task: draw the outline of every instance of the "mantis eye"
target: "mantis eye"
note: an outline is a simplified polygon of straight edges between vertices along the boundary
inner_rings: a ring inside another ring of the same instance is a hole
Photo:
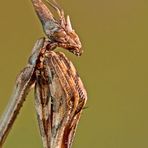
[[[57,41],[61,43],[61,42],[65,42],[63,43],[67,42],[68,38],[68,37],[65,31],[63,30],[59,30],[61,31],[56,32],[53,34],[53,38]]]
[[[55,32],[53,36],[55,36],[57,38],[62,38],[66,36],[67,35],[65,31],[63,30],[61,31]]]

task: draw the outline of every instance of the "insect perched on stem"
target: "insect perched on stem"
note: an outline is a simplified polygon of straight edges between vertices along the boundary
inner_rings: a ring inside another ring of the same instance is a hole
[[[29,59],[27,65],[21,72],[18,76],[16,82],[10,101],[7,108],[0,121],[0,148],[4,143],[6,138],[27,95],[30,89],[35,86],[35,104],[39,126],[44,148],[70,148],[72,145],[72,143],[78,122],[83,108],[85,104],[87,99],[87,95],[82,82],[76,70],[71,61],[67,59],[64,53],[52,51],[57,47],[61,47],[73,53],[78,56],[82,55],[81,44],[78,36],[72,28],[69,16],[65,19],[64,12],[58,5],[54,0],[51,2],[47,1],[50,6],[54,8],[58,14],[59,20],[55,19],[51,12],[44,3],[40,0],[32,0],[33,5],[38,16],[42,24],[43,28],[47,38],[41,38],[36,42]]]

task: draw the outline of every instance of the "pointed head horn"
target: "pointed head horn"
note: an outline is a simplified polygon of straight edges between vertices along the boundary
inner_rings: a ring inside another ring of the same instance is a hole
[[[71,17],[67,16],[66,25],[66,29],[68,32],[72,32],[73,31],[71,23],[70,18]]]

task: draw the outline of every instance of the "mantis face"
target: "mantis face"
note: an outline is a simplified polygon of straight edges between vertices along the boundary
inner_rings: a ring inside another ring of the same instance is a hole
[[[58,20],[54,18],[53,14],[51,12],[47,7],[42,1],[43,0],[32,0],[34,7],[39,18],[43,26],[43,29],[45,33],[51,42],[53,42],[57,43],[57,46],[64,48],[76,55],[79,56],[81,55],[83,51],[81,49],[82,46],[79,38],[75,31],[73,29],[70,21],[70,17],[68,15],[66,19],[65,18],[63,8],[62,10],[54,0],[52,3],[47,0],[46,0],[48,4],[50,4],[51,7],[55,9],[59,17],[59,19]]]

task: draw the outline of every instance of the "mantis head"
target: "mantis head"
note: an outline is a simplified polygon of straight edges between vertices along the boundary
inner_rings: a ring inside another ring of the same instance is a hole
[[[80,40],[78,36],[72,27],[70,19],[69,15],[65,18],[63,9],[60,8],[58,4],[54,0],[51,2],[47,0],[46,0],[48,4],[50,4],[51,7],[55,9],[59,17],[59,19],[55,19],[55,18],[51,12],[47,7],[42,1],[43,0],[32,0],[34,7],[39,18],[40,19],[43,26],[43,29],[45,33],[51,42],[56,42],[58,46],[68,50],[69,51],[78,56],[80,56],[81,55],[83,51],[81,49],[82,46]]]

